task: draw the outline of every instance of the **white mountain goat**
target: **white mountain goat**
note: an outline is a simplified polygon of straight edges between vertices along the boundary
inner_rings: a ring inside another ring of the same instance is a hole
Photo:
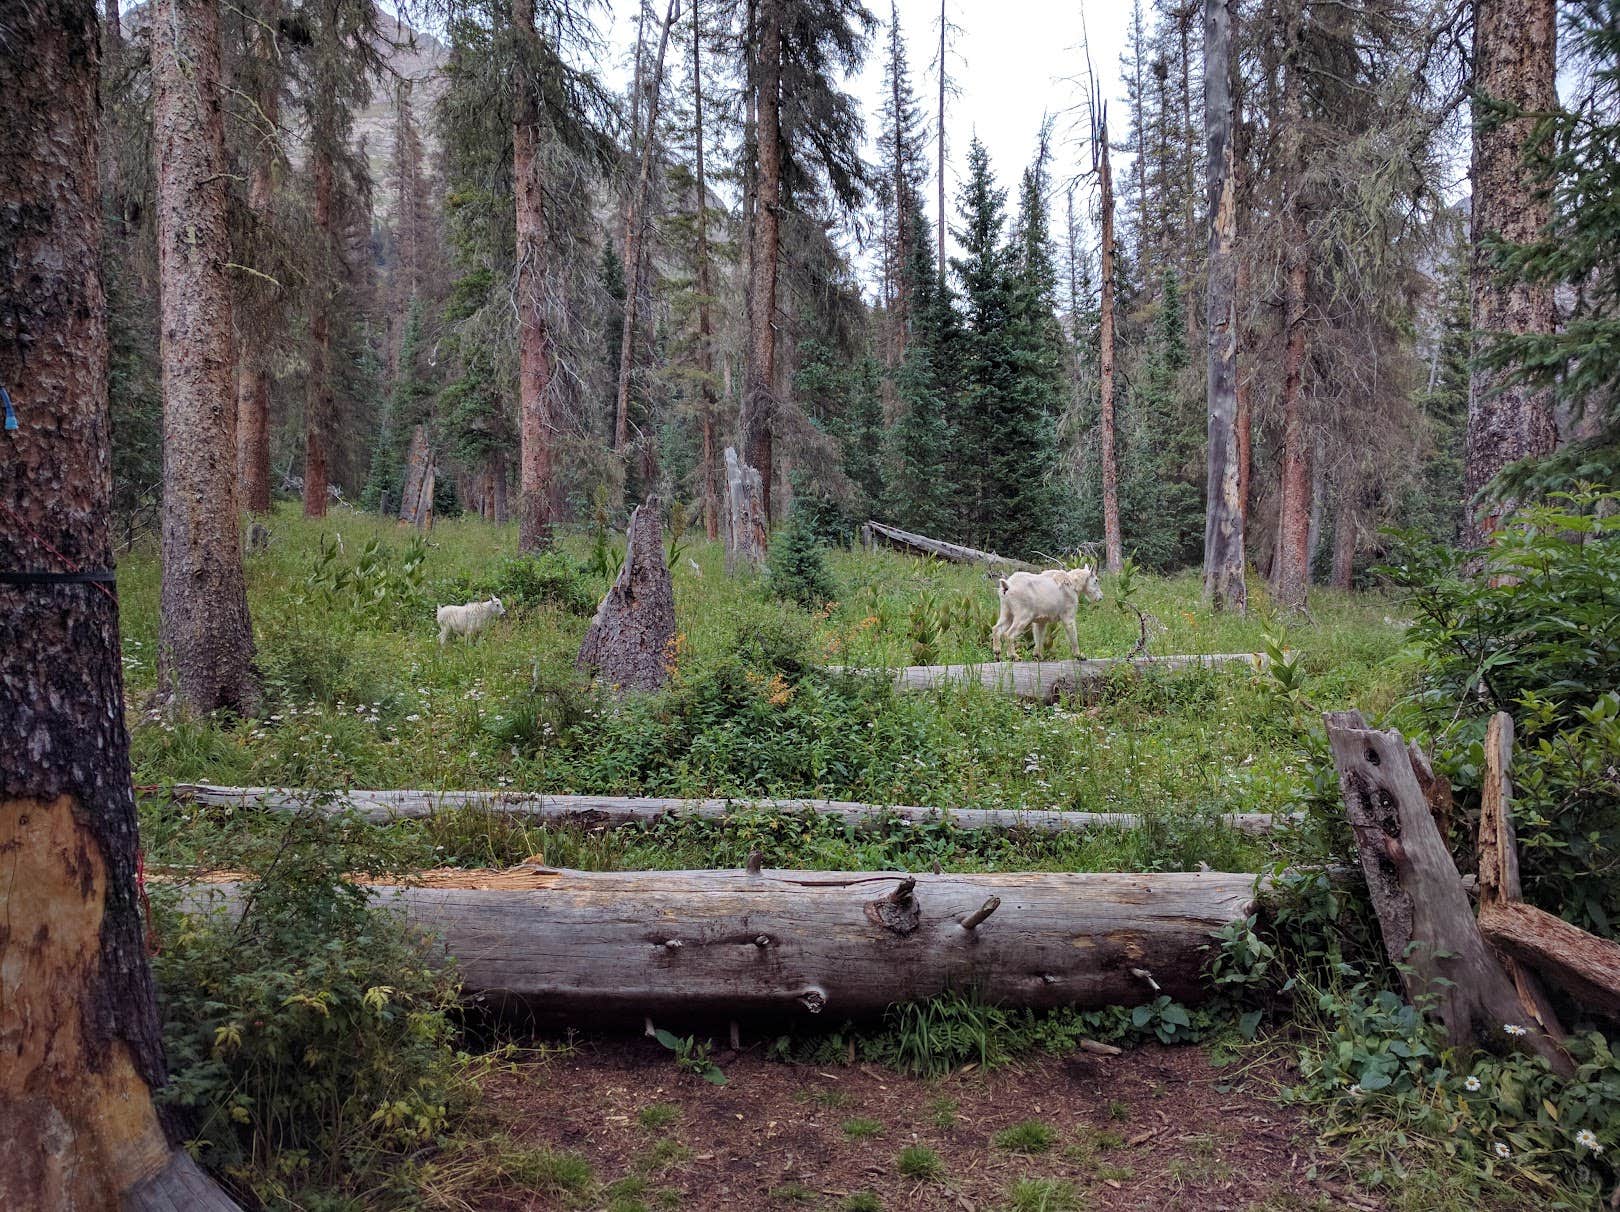
[[[451,635],[472,636],[484,629],[494,618],[504,616],[507,612],[498,596],[488,600],[460,605],[445,605],[437,608],[436,617],[439,628],[438,642],[442,647]]]
[[[1016,658],[1018,640],[1026,629],[1033,629],[1034,650],[1037,661],[1043,657],[1049,626],[1060,623],[1066,632],[1074,659],[1080,657],[1075,617],[1080,597],[1099,602],[1103,595],[1096,573],[1092,568],[1083,566],[1071,570],[1057,569],[1037,573],[1017,572],[999,580],[1000,614],[992,632],[992,648],[997,657]]]

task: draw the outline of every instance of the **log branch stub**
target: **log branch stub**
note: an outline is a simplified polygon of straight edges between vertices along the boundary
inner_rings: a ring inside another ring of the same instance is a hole
[[[1562,919],[1522,902],[1499,902],[1482,906],[1479,921],[1481,931],[1494,947],[1533,967],[1583,1006],[1620,1019],[1620,944],[1595,936]]]
[[[910,935],[918,929],[921,923],[921,913],[920,906],[914,894],[917,879],[907,876],[889,894],[867,903],[864,913],[870,922],[902,936]]]
[[[961,922],[963,929],[970,932],[974,931],[1000,907],[1001,901],[999,897],[992,895],[976,910]]]

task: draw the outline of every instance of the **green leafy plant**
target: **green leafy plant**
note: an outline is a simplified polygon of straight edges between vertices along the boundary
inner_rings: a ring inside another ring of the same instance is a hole
[[[712,1059],[712,1041],[698,1042],[694,1036],[681,1037],[661,1028],[654,1031],[654,1039],[673,1053],[677,1068],[715,1085],[725,1085],[727,1080],[725,1074]]]

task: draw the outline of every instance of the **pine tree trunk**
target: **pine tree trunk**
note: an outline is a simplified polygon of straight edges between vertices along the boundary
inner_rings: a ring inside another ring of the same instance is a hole
[[[496,525],[504,525],[508,520],[509,514],[506,456],[504,451],[498,450],[491,455],[492,497],[492,519]]]
[[[622,455],[628,442],[629,404],[635,365],[635,337],[645,261],[644,234],[647,227],[646,210],[657,132],[665,58],[673,22],[678,14],[678,0],[670,0],[648,87],[648,102],[645,134],[642,140],[637,177],[627,203],[622,241],[627,278],[621,330],[620,356],[615,407],[615,451]]]
[[[1472,328],[1476,334],[1551,333],[1556,325],[1552,292],[1543,284],[1496,281],[1485,244],[1492,236],[1519,243],[1534,239],[1549,220],[1549,207],[1524,159],[1525,146],[1539,115],[1556,107],[1556,6],[1554,0],[1474,0],[1474,88],[1484,98],[1521,107],[1529,116],[1505,122],[1491,118],[1485,101],[1475,100],[1471,180],[1473,189],[1470,220],[1472,248],[1471,281]],[[1550,453],[1558,442],[1551,389],[1503,383],[1507,373],[1475,364],[1470,381],[1465,483],[1469,500],[1510,462]],[[1498,525],[1498,516],[1475,518],[1470,507],[1468,537],[1477,545]]]
[[[1237,337],[1234,249],[1236,226],[1236,201],[1233,163],[1230,59],[1231,33],[1228,0],[1205,0],[1205,111],[1209,237],[1206,294],[1208,444],[1204,579],[1204,593],[1215,607],[1245,614],[1244,539],[1237,426],[1236,373]]]
[[[1347,590],[1351,588],[1357,544],[1358,519],[1357,515],[1358,491],[1350,482],[1340,486],[1336,508],[1331,583],[1334,588]]]
[[[545,232],[544,195],[538,176],[539,111],[533,88],[520,69],[517,73],[517,104],[513,133],[517,260],[516,291],[519,319],[519,422],[520,452],[519,548],[528,552],[550,546],[554,519],[553,498],[555,492],[552,443],[555,428],[550,397],[553,352],[544,299]],[[535,28],[533,0],[512,0],[512,18],[520,45],[528,48],[539,36]]]
[[[110,583],[0,584],[0,717],[11,740],[0,768],[0,954],[0,1208],[45,1212],[154,1207],[146,1195],[188,1165],[169,1145],[150,1095],[166,1078],[154,988],[146,955],[137,878],[139,845],[125,724],[116,590]],[[6,454],[0,461],[0,571],[99,572],[111,569],[108,351],[101,269],[102,218],[97,141],[98,27],[95,0],[38,0],[9,9],[0,48],[0,280],[0,379],[13,395],[19,428],[4,434]],[[186,1206],[204,1212],[233,1206],[212,1184],[202,1184]],[[160,94],[169,127],[206,138],[206,122],[177,123],[172,88]],[[175,28],[181,49],[198,49],[188,10]],[[173,73],[173,49],[159,53],[159,72]]]
[[[249,321],[238,326],[237,469],[242,495],[241,507],[252,514],[268,513],[271,506],[269,440],[269,418],[271,375],[268,363],[269,340],[260,324]],[[247,199],[256,224],[263,226],[270,224],[274,199],[273,156],[263,151],[253,159]],[[264,65],[272,61],[275,52],[273,31],[279,10],[279,0],[267,0],[262,11],[264,25],[255,30],[253,55]],[[275,74],[261,66],[267,73],[266,85],[255,99],[263,122],[273,126],[279,123],[280,88]]]
[[[1105,551],[1105,571],[1117,574],[1123,568],[1123,558],[1118,499],[1118,471],[1114,390],[1115,352],[1115,314],[1114,269],[1115,247],[1115,205],[1110,165],[1107,127],[1105,121],[1093,141],[1097,150],[1101,216],[1101,272],[1099,338],[1100,342],[1099,367],[1102,484]]]
[[[748,310],[749,336],[741,425],[745,459],[760,475],[767,526],[770,518],[773,462],[772,426],[775,407],[777,287],[782,176],[780,108],[783,0],[760,0],[756,14],[755,79],[756,117],[755,208],[749,266]]]
[[[425,424],[419,424],[414,429],[408,450],[403,478],[399,520],[422,530],[432,525],[432,497],[436,475],[433,453]]]
[[[714,384],[711,265],[708,238],[707,188],[704,161],[704,138],[701,57],[701,8],[695,1],[692,6],[693,33],[692,40],[696,206],[697,210],[695,258],[698,296],[698,345],[696,353],[700,380],[702,448],[700,466],[705,532],[708,541],[715,541],[719,534],[719,505],[716,487],[718,475],[715,434],[717,402]]]
[[[947,282],[946,247],[947,212],[946,207],[946,112],[947,77],[946,67],[948,22],[947,17],[947,0],[941,0],[939,19],[938,73],[938,98],[936,134],[937,146],[937,277],[942,290]]]
[[[153,47],[153,135],[156,164],[158,266],[160,285],[162,391],[164,403],[164,470],[159,678],[178,704],[199,712],[248,709],[258,698],[250,667],[253,653],[238,525],[229,254],[217,6],[200,0],[165,0],[154,12],[156,27],[170,32]]]
[[[1309,526],[1311,471],[1302,394],[1306,347],[1306,315],[1308,280],[1307,248],[1300,187],[1303,170],[1302,103],[1300,92],[1300,13],[1292,7],[1288,19],[1288,54],[1284,82],[1283,166],[1287,175],[1285,205],[1288,245],[1285,290],[1285,341],[1282,404],[1283,423],[1281,491],[1279,501],[1277,558],[1273,570],[1273,595],[1284,607],[1303,608],[1307,602],[1309,573]]]
[[[1244,329],[1242,319],[1249,288],[1249,273],[1247,256],[1240,253],[1236,259],[1234,315],[1234,392],[1239,516],[1246,535],[1250,506],[1252,469],[1252,415],[1248,377],[1243,373],[1242,354]]]
[[[319,277],[312,294],[309,334],[308,377],[305,410],[305,454],[303,496],[303,516],[320,519],[326,515],[328,500],[328,470],[326,442],[335,407],[332,377],[331,305],[334,282],[333,258],[336,236],[333,226],[333,163],[330,149],[318,136],[310,153],[314,201],[313,220],[321,251]]]

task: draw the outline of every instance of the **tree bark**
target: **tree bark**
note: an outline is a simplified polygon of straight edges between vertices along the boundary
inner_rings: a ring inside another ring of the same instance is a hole
[[[1235,273],[1234,372],[1234,395],[1239,514],[1247,542],[1247,527],[1250,509],[1252,466],[1252,415],[1249,378],[1244,373],[1242,353],[1245,337],[1242,318],[1249,291],[1249,272],[1247,256],[1240,254],[1237,258]]]
[[[623,311],[615,412],[615,451],[622,455],[629,441],[629,403],[635,367],[635,337],[641,290],[643,264],[646,259],[644,236],[647,226],[646,209],[655,147],[665,59],[673,23],[678,14],[678,0],[670,0],[649,82],[646,127],[641,143],[637,176],[626,206],[622,242],[627,280]]]
[[[1115,383],[1115,305],[1114,278],[1115,239],[1115,204],[1109,153],[1109,138],[1105,108],[1101,114],[1093,113],[1092,140],[1098,175],[1101,215],[1099,358],[1102,494],[1106,572],[1119,573],[1124,565],[1118,501],[1118,463],[1116,450]]]
[[[724,513],[725,570],[729,575],[741,570],[757,570],[765,559],[767,538],[761,478],[755,469],[740,461],[734,448],[727,447],[724,454],[726,474]]]
[[[1234,251],[1236,212],[1230,68],[1231,29],[1228,0],[1205,0],[1205,122],[1207,146],[1207,205],[1209,216],[1209,242],[1206,289],[1208,432],[1204,593],[1215,609],[1246,613],[1244,522],[1241,498],[1236,389],[1237,334]]]
[[[882,826],[896,819],[915,824],[948,824],[957,830],[1017,830],[1045,834],[1140,828],[1147,818],[1139,813],[959,808],[948,809],[906,805],[882,805],[814,798],[733,799],[531,794],[501,791],[347,790],[334,797],[323,792],[281,788],[178,784],[166,791],[179,803],[280,812],[356,813],[369,822],[384,823],[404,819],[426,819],[445,813],[464,811],[515,816],[550,824],[613,826],[650,824],[666,818],[724,819],[739,812],[757,811],[828,816],[857,828]],[[1296,814],[1228,813],[1219,817],[1221,825],[1249,835],[1262,835],[1300,818]]]
[[[945,289],[947,281],[946,246],[947,215],[946,206],[946,145],[947,47],[948,22],[947,0],[941,0],[939,18],[938,73],[938,100],[936,134],[937,156],[937,278],[941,290]]]
[[[1525,1046],[1548,1059],[1557,1071],[1567,1074],[1574,1068],[1554,1039],[1535,1026],[1534,1013],[1491,953],[1478,930],[1454,862],[1438,829],[1404,741],[1397,732],[1369,730],[1357,711],[1324,716],[1355,843],[1389,957],[1400,969],[1409,1001],[1434,1009],[1452,1045],[1477,1044],[1499,1049],[1513,1040],[1503,1032],[1506,1024],[1526,1027]]]
[[[1095,1007],[1148,1003],[1161,993],[1188,1004],[1210,994],[1205,974],[1211,934],[1254,910],[1255,876],[1223,873],[914,875],[807,871],[576,872],[526,866],[502,872],[424,872],[419,886],[377,888],[379,899],[441,936],[465,989],[487,1004],[518,1006],[584,1021],[638,1021],[649,1015],[863,1018],[879,1016],[894,1003],[972,987],[990,1002],[1026,1008]],[[193,902],[211,900],[207,885],[192,890]]]
[[[773,466],[772,426],[775,408],[777,289],[782,178],[780,113],[783,0],[759,0],[756,12],[753,91],[756,117],[756,155],[752,170],[755,181],[747,306],[749,331],[741,425],[744,457],[760,478],[765,525],[770,521]]]
[[[14,584],[0,578],[0,717],[10,738],[0,778],[0,1056],[0,1207],[46,1212],[152,1207],[145,1193],[186,1162],[169,1147],[150,1093],[166,1079],[160,1025],[145,945],[137,880],[139,845],[125,724],[116,591],[110,582]],[[0,295],[0,379],[12,394],[19,428],[4,434],[0,473],[0,572],[102,573],[112,569],[106,306],[100,273],[102,221],[97,140],[98,30],[95,0],[41,0],[11,9],[0,48]],[[156,14],[188,50],[196,44],[190,13],[162,3]],[[208,1183],[184,1206],[205,1210],[234,1206]],[[159,52],[164,71],[173,69],[173,51]],[[171,93],[162,102],[173,118]]]
[[[552,538],[554,478],[552,445],[555,429],[551,388],[553,352],[544,296],[545,258],[544,190],[538,178],[539,105],[533,85],[521,67],[523,56],[520,52],[514,125],[514,184],[516,227],[516,293],[519,328],[519,420],[520,454],[519,549],[531,552],[549,546]],[[511,0],[511,11],[518,44],[525,53],[539,37],[535,24],[533,0]]]
[[[707,187],[705,170],[701,48],[701,6],[695,1],[692,5],[692,39],[695,175],[697,217],[695,236],[696,281],[698,293],[698,344],[696,353],[700,382],[702,444],[700,466],[705,533],[710,542],[717,540],[720,529],[715,427],[718,402],[714,383],[712,301],[713,293],[708,235]]]
[[[267,514],[271,506],[269,441],[269,414],[271,387],[268,336],[262,325],[250,321],[238,327],[237,469],[242,495],[241,507],[251,514]],[[262,120],[272,126],[279,125],[280,75],[269,67],[275,57],[275,27],[279,12],[279,0],[268,0],[263,7],[262,22],[253,33],[253,54],[260,62],[265,84],[255,99]],[[255,224],[266,228],[272,221],[274,201],[274,150],[260,150],[253,158],[248,191],[248,204]],[[108,0],[115,8],[117,0]]]
[[[1471,173],[1471,320],[1477,356],[1482,338],[1492,334],[1551,333],[1557,323],[1552,292],[1546,284],[1497,280],[1486,244],[1493,237],[1520,244],[1536,238],[1550,219],[1549,204],[1525,161],[1525,149],[1539,115],[1556,107],[1556,5],[1554,0],[1474,0],[1474,127]],[[1506,371],[1485,369],[1475,360],[1470,378],[1465,480],[1469,501],[1510,462],[1553,452],[1557,439],[1553,397],[1550,388],[1506,384]],[[1470,505],[1468,536],[1477,546],[1496,528],[1498,517],[1477,518]],[[1529,115],[1501,122],[1490,114],[1491,101],[1522,107]]]
[[[1484,937],[1499,951],[1532,968],[1580,1004],[1615,1018],[1620,1018],[1620,944],[1595,936],[1553,915],[1522,902],[1506,901],[1480,907],[1479,926]]]
[[[925,536],[870,520],[863,528],[869,542],[880,539],[893,546],[906,551],[935,557],[956,563],[978,564],[1015,571],[1039,571],[1041,566],[999,555],[992,551],[986,551]]]
[[[310,155],[314,203],[313,217],[320,254],[319,278],[312,293],[309,330],[308,380],[305,408],[305,458],[302,497],[304,517],[324,518],[328,504],[328,463],[326,443],[335,410],[335,396],[332,377],[331,306],[335,280],[334,268],[336,235],[333,216],[334,163],[327,139],[316,133]]]
[[[1334,540],[1331,576],[1331,583],[1334,588],[1348,590],[1352,587],[1355,556],[1357,549],[1359,524],[1358,515],[1358,492],[1349,485],[1341,485],[1336,506]]]
[[[628,525],[625,557],[617,579],[603,599],[583,639],[575,665],[581,670],[591,670],[609,685],[622,690],[655,691],[666,682],[674,655],[675,623],[672,582],[663,547],[659,499],[654,494],[633,511]]]
[[[153,40],[153,133],[156,160],[158,266],[160,289],[162,390],[164,405],[164,471],[159,676],[175,703],[199,712],[249,709],[258,699],[251,666],[253,652],[237,518],[235,415],[226,187],[217,6],[198,0],[166,0],[153,11],[154,28],[165,34]]]
[[[414,525],[418,530],[431,527],[436,474],[435,461],[425,424],[418,424],[414,429],[407,455],[399,514],[399,521]]]

